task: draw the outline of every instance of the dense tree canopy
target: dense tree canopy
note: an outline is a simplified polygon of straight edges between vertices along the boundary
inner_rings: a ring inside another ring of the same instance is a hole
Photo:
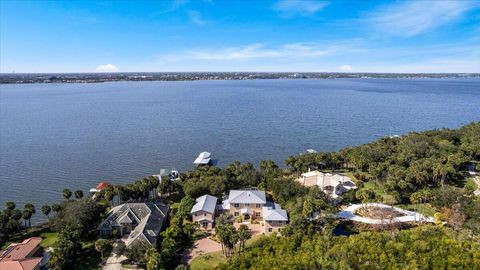
[[[393,233],[387,232],[367,232],[347,237],[343,236],[333,237],[321,234],[316,234],[312,236],[306,236],[299,234],[288,237],[264,237],[245,253],[231,259],[228,264],[222,265],[218,269],[473,269],[480,264],[480,243],[457,238],[450,230],[437,228],[432,226],[427,226]]]

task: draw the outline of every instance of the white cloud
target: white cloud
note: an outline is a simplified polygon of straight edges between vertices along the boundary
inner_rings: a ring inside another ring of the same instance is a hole
[[[329,3],[325,1],[307,0],[280,0],[275,4],[273,8],[281,13],[283,17],[304,16],[311,16],[315,14],[325,8]]]
[[[96,67],[95,72],[115,72],[119,71],[118,67],[112,64],[104,64]]]
[[[326,56],[342,52],[343,51],[352,51],[357,50],[356,48],[358,41],[354,40],[349,42],[333,43],[328,44],[311,42],[307,43],[291,43],[269,48],[262,44],[258,43],[240,47],[233,47],[179,52],[172,54],[159,56],[159,60],[170,61],[193,60],[210,60],[231,61],[236,60],[238,61],[252,59],[275,58],[291,59],[294,58],[309,58]]]
[[[210,22],[210,21],[204,19],[199,11],[189,10],[188,13],[190,19],[192,23],[199,25],[204,25]]]
[[[444,1],[403,1],[383,7],[369,14],[367,19],[377,30],[391,35],[409,37],[415,36],[448,24],[460,19],[467,11],[479,6],[478,3],[466,0],[460,1],[442,0]]]
[[[339,67],[340,70],[346,72],[351,71],[354,69],[349,65],[343,65]]]

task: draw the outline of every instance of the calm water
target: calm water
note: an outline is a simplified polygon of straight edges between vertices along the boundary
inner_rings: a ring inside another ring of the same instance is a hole
[[[125,183],[157,172],[159,168],[177,167],[182,170],[193,168],[192,162],[201,150],[211,152],[221,166],[234,160],[257,162],[262,159],[272,159],[280,163],[289,155],[298,153],[310,148],[322,151],[336,150],[346,146],[369,142],[387,134],[391,126],[395,134],[445,127],[455,128],[467,123],[480,120],[480,79],[406,79],[339,79],[335,80],[266,80],[244,81],[148,82],[127,82],[92,84],[60,84],[0,85],[0,204],[12,199],[18,203],[33,202],[37,207],[60,200],[62,188],[87,190],[103,179],[115,183]]]

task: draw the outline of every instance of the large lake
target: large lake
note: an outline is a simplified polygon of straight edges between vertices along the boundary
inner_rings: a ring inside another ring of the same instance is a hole
[[[446,127],[455,128],[480,119],[480,79],[337,79],[333,80],[265,80],[231,81],[155,82],[124,82],[89,84],[46,84],[0,85],[0,204],[12,200],[20,204],[31,201],[39,209],[42,204],[60,200],[62,188],[87,190],[103,179],[115,183],[126,183],[146,175],[157,173],[160,168],[193,169],[192,163],[199,152],[210,151],[220,167],[235,160],[257,162],[263,159],[272,159],[281,164],[290,155],[299,153],[311,148],[321,151],[337,150],[344,147],[369,142],[389,134],[391,127],[394,134]]]

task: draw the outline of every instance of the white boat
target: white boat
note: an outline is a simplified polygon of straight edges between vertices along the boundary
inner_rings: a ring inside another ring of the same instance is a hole
[[[211,161],[211,153],[207,152],[203,152],[201,153],[200,153],[193,163],[198,166],[199,165],[208,165]]]
[[[173,181],[180,180],[180,176],[178,170],[177,170],[174,168],[173,167],[169,174],[167,170],[168,169],[160,169],[160,173],[158,174],[153,175],[153,176],[158,178],[160,182],[162,181],[162,177],[167,176]]]
[[[169,175],[169,176],[172,181],[180,180],[179,172],[174,168],[173,167]]]

